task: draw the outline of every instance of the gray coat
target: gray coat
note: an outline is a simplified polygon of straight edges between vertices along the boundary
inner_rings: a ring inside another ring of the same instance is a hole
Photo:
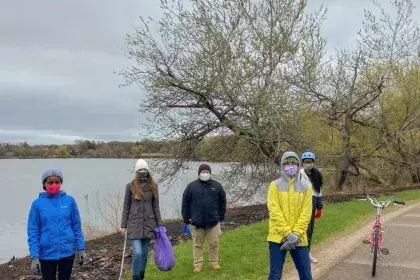
[[[136,200],[131,191],[131,182],[126,187],[124,201],[122,216],[121,228],[127,228],[128,236],[129,240],[148,238],[155,238],[155,233],[154,231],[157,226],[163,225],[159,207],[159,198],[154,198],[151,187],[142,182],[142,188],[143,194],[140,200]]]

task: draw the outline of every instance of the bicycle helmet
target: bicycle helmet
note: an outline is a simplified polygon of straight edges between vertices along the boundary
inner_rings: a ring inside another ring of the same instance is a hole
[[[314,153],[310,152],[306,152],[302,154],[301,159],[302,161],[306,159],[313,159],[311,160],[315,161],[315,157],[316,158]]]

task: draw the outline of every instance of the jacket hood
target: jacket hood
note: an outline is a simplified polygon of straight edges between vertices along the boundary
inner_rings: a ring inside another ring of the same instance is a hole
[[[284,163],[286,158],[290,157],[294,157],[297,161],[298,162],[298,166],[301,167],[301,162],[298,155],[294,152],[288,151],[289,152],[285,152],[281,158],[281,164],[280,162],[281,167],[282,167]]]
[[[42,192],[39,194],[39,198],[50,198],[54,199],[55,198],[59,198],[67,194],[66,193],[66,192],[62,190],[61,190],[55,195],[51,195],[47,192]]]
[[[281,172],[281,178],[286,179],[287,182],[289,178],[289,176],[284,172],[283,168],[283,165],[285,161],[285,159],[289,157],[293,157],[296,158],[298,165],[298,170],[300,170],[301,166],[301,162],[299,157],[295,152],[289,151],[287,152],[285,152],[281,158],[280,166]]]

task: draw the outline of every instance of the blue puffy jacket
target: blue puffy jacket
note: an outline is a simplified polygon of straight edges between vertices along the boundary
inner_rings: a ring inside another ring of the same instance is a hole
[[[28,233],[28,241],[31,258],[38,258],[42,260],[56,260],[73,255],[76,251],[85,250],[85,242],[82,230],[80,215],[77,205],[73,197],[60,190],[60,192],[53,196],[45,192],[40,193],[39,198],[33,202],[30,210],[27,229]]]

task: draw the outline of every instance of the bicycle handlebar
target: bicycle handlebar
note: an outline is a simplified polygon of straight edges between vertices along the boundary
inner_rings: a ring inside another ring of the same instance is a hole
[[[381,202],[374,198],[368,195],[366,196],[356,196],[356,200],[357,199],[369,200],[373,206],[377,207],[381,207],[385,208],[386,207],[390,204],[399,205],[405,205],[405,203],[403,202],[396,201],[392,199],[388,199],[387,201],[381,201]]]
[[[394,200],[392,203],[401,205],[405,205],[405,202],[401,202],[397,201]]]

